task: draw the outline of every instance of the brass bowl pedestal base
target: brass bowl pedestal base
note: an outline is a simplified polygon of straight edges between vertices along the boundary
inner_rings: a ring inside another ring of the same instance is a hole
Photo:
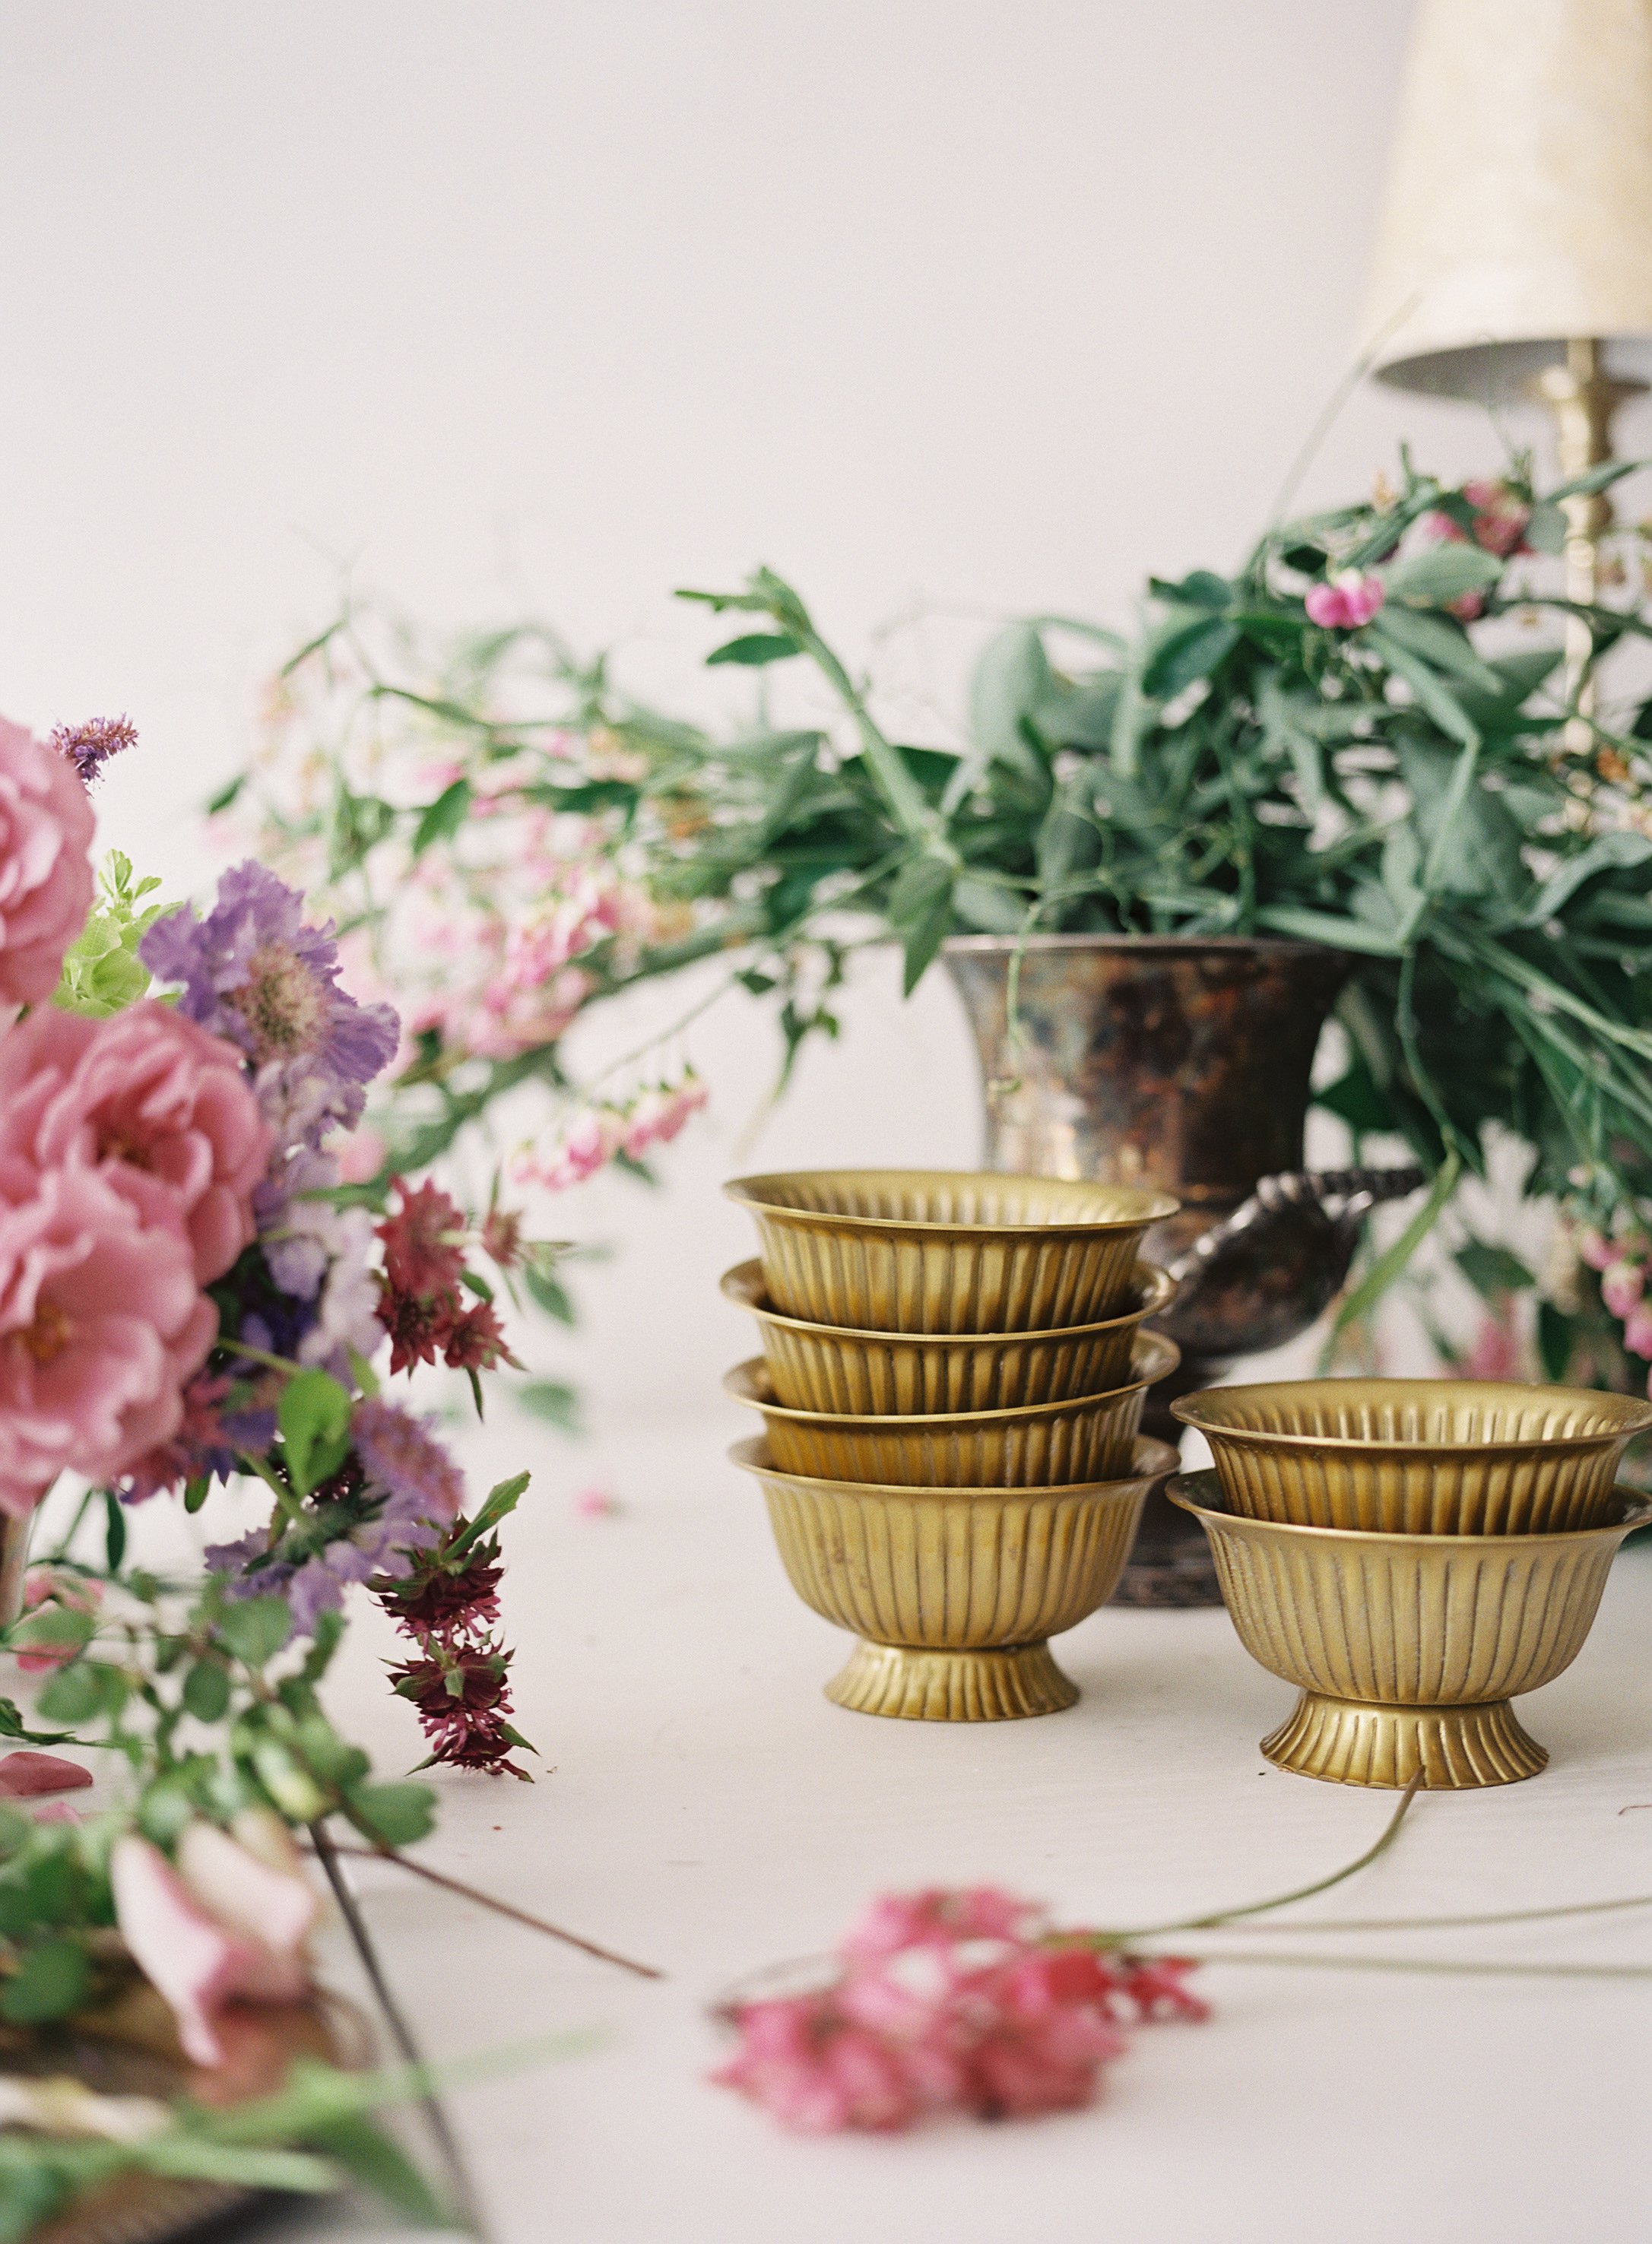
[[[835,1703],[853,1711],[901,1719],[945,1721],[992,1721],[1041,1715],[1069,1708],[1079,1700],[1080,1690],[1059,1668],[1046,1641],[1007,1647],[947,1650],[892,1646],[861,1640],[842,1672],[825,1688],[825,1695]]]
[[[1289,1718],[1261,1742],[1266,1759],[1284,1770],[1326,1781],[1371,1788],[1404,1789],[1419,1773],[1425,1789],[1467,1789],[1519,1781],[1539,1774],[1548,1763],[1548,1752],[1525,1731],[1506,1699],[1479,1705],[1405,1707],[1351,1701],[1304,1691]]]

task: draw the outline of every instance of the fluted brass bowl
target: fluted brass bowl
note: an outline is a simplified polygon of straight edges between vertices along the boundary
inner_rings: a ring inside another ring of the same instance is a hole
[[[1652,1402],[1590,1390],[1465,1379],[1306,1379],[1211,1389],[1173,1402],[1173,1415],[1204,1434],[1231,1509],[1258,1518],[1391,1533],[1503,1534],[1562,1531],[1602,1524],[1614,1517],[1615,1474],[1628,1441],[1652,1424]]]
[[[1127,1459],[1127,1477],[1088,1484],[1022,1490],[988,1488],[936,1489],[847,1483],[781,1471],[761,1437],[732,1449],[731,1460],[762,1482],[776,1544],[792,1586],[807,1605],[862,1639],[825,1693],[838,1705],[869,1713],[933,1720],[990,1720],[1048,1713],[1075,1704],[1079,1689],[1056,1666],[1046,1641],[1100,1608],[1117,1585],[1149,1489],[1175,1466],[1175,1452],[1166,1444],[1139,1437]]]
[[[731,1370],[723,1384],[732,1399],[762,1414],[774,1462],[780,1470],[836,1480],[937,1487],[1029,1487],[1095,1482],[1126,1470],[1142,1415],[1147,1387],[1172,1370],[1180,1358],[1174,1343],[1156,1334],[1141,1333],[1135,1342],[1132,1383],[1100,1395],[990,1412],[857,1416],[792,1409],[776,1402],[764,1360],[753,1358]]]
[[[1138,1263],[1127,1313],[1100,1322],[1039,1332],[962,1336],[854,1331],[789,1317],[768,1307],[760,1260],[752,1259],[724,1274],[723,1294],[756,1318],[775,1396],[789,1407],[856,1416],[891,1416],[999,1409],[1105,1392],[1128,1382],[1135,1335],[1144,1320],[1159,1313],[1175,1298],[1175,1286],[1163,1270]]]
[[[1652,1505],[1627,1487],[1615,1490],[1608,1519],[1588,1528],[1520,1535],[1399,1534],[1349,1531],[1257,1519],[1231,1511],[1214,1471],[1179,1475],[1166,1493],[1202,1524],[1210,1543],[1223,1598],[1241,1640],[1260,1664],[1302,1691],[1296,1709],[1260,1746],[1271,1762],[1297,1773],[1353,1785],[1403,1788],[1419,1772],[1427,1788],[1468,1788],[1513,1781],[1538,1774],[1549,1756],[1516,1720],[1509,1700],[1555,1678],[1574,1659],[1593,1623],[1611,1562],[1625,1535],[1652,1517]]]
[[[723,1191],[751,1213],[757,1224],[765,1281],[773,1307],[785,1315],[843,1328],[957,1335],[1039,1331],[1109,1319],[1127,1306],[1141,1233],[1176,1211],[1177,1202],[1161,1193],[1078,1181],[976,1173],[869,1170],[805,1172],[733,1179]]]

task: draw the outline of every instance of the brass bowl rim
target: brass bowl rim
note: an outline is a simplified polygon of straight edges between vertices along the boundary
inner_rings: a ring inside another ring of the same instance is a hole
[[[1453,1547],[1560,1546],[1608,1536],[1622,1536],[1652,1520],[1652,1497],[1624,1483],[1615,1484],[1614,1495],[1622,1500],[1618,1517],[1590,1527],[1512,1533],[1431,1533],[1341,1528],[1256,1517],[1235,1511],[1225,1500],[1218,1475],[1212,1468],[1174,1473],[1166,1482],[1164,1491],[1168,1500],[1201,1519],[1214,1518],[1243,1531],[1256,1531],[1263,1536],[1302,1537],[1318,1540],[1399,1546],[1419,1552]],[[1196,1489],[1201,1495],[1215,1495],[1219,1502],[1199,1503],[1189,1491]]]
[[[1573,1389],[1534,1382],[1388,1379],[1355,1376],[1226,1384],[1174,1399],[1168,1407],[1174,1416],[1207,1436],[1312,1454],[1327,1451],[1351,1457],[1452,1457],[1535,1450],[1558,1451],[1623,1442],[1652,1427],[1652,1401],[1601,1390]],[[1529,1435],[1494,1440],[1446,1441],[1294,1432],[1233,1425],[1219,1416],[1201,1416],[1198,1406],[1217,1397],[1271,1393],[1381,1387],[1413,1389],[1433,1384],[1508,1396],[1578,1395],[1624,1405],[1631,1423],[1619,1428],[1571,1434]]]
[[[775,1309],[762,1292],[762,1258],[753,1256],[729,1268],[720,1280],[720,1289],[732,1303],[758,1319],[810,1336],[887,1344],[911,1344],[938,1348],[1015,1343],[1022,1345],[1087,1339],[1161,1314],[1175,1298],[1178,1287],[1163,1267],[1139,1259],[1135,1270],[1148,1298],[1144,1305],[1126,1314],[1096,1322],[1023,1331],[958,1334],[894,1332],[888,1329],[837,1327],[789,1316]]]
[[[1088,1395],[992,1409],[940,1413],[843,1413],[803,1409],[766,1398],[755,1390],[759,1380],[771,1381],[767,1359],[761,1355],[743,1360],[724,1375],[723,1391],[736,1403],[803,1426],[830,1429],[870,1428],[884,1434],[936,1434],[975,1426],[991,1430],[1009,1422],[1032,1421],[1128,1396],[1167,1376],[1181,1362],[1177,1344],[1160,1334],[1142,1333],[1133,1348],[1133,1370],[1138,1355],[1145,1357],[1149,1368],[1127,1383]]]
[[[797,1172],[763,1173],[724,1181],[723,1196],[752,1211],[804,1227],[842,1226],[875,1236],[888,1234],[944,1236],[983,1242],[997,1239],[1055,1239],[1102,1237],[1128,1230],[1142,1230],[1178,1213],[1181,1203],[1169,1194],[1140,1187],[1097,1184],[1086,1179],[1031,1178],[1005,1172],[838,1168]],[[947,1219],[884,1217],[796,1207],[762,1196],[755,1187],[769,1185],[782,1186],[802,1177],[851,1180],[872,1179],[944,1179],[949,1182],[1041,1184],[1113,1193],[1141,1203],[1136,1212],[1107,1218],[1033,1223],[975,1223]]]
[[[1280,936],[1186,936],[1112,934],[1037,933],[1014,936],[980,933],[944,938],[941,954],[1010,954],[1027,950],[1105,950],[1145,956],[1161,954],[1175,956],[1212,951],[1238,955],[1263,953],[1326,956],[1351,962],[1355,955],[1334,944]]]
[[[1101,1482],[1012,1487],[1009,1486],[931,1487],[924,1484],[882,1484],[789,1472],[769,1463],[768,1436],[755,1434],[730,1446],[728,1454],[730,1463],[761,1479],[782,1481],[794,1486],[908,1501],[948,1503],[961,1499],[1045,1502],[1085,1496],[1124,1497],[1145,1484],[1161,1480],[1175,1470],[1177,1453],[1172,1445],[1138,1434],[1132,1447],[1132,1463],[1146,1461],[1141,1470]]]

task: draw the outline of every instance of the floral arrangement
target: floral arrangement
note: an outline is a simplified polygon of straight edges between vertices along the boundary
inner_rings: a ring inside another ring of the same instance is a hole
[[[436,1185],[344,1183],[368,1092],[398,1050],[396,1013],[349,994],[331,928],[308,921],[301,895],[254,862],[225,875],[210,910],[162,910],[118,855],[95,879],[89,783],[132,735],[125,723],[89,726],[43,741],[0,721],[0,1518],[11,1550],[61,1475],[88,1484],[58,1547],[34,1568],[0,1641],[41,1683],[32,1730],[10,1700],[0,1701],[0,1733],[30,1748],[0,1760],[0,2037],[66,2020],[114,2033],[134,2003],[165,2001],[182,2058],[224,2095],[280,2082],[291,2011],[312,1993],[308,1944],[320,1905],[291,1834],[332,1860],[331,1822],[389,1855],[430,1828],[435,1796],[425,1783],[376,1781],[366,1755],[334,1730],[319,1697],[354,1586],[379,1597],[409,1641],[392,1683],[416,1707],[435,1763],[524,1777],[498,1622],[499,1527],[528,1484],[524,1472],[475,1505],[433,1422],[389,1396],[386,1381],[440,1361],[473,1383],[511,1360],[484,1258],[505,1284],[535,1254],[498,1197],[476,1224]],[[239,1538],[207,1546],[204,1572],[172,1579],[128,1558],[131,1508],[167,1497],[193,1514],[231,1480],[264,1493],[267,1516]],[[44,2131],[34,2154],[7,2138],[0,2176],[36,2219],[80,2173]],[[399,2168],[321,2069],[291,2112],[332,2112],[337,2155],[362,2172]],[[151,2118],[177,2173],[220,2173],[234,2129],[198,2129],[183,2105]],[[63,1747],[99,1749],[125,1769],[117,1803],[85,1821],[61,1798],[92,1779]],[[83,1521],[102,1510],[102,1565],[81,1556]]]
[[[984,650],[971,689],[966,736],[953,747],[906,746],[879,723],[874,683],[854,679],[792,588],[766,570],[737,591],[684,595],[744,625],[708,661],[762,681],[763,716],[728,738],[628,701],[602,662],[583,666],[540,627],[495,633],[438,656],[417,636],[347,614],[287,666],[269,747],[226,795],[254,816],[261,847],[308,868],[342,919],[384,960],[407,961],[402,890],[448,900],[430,955],[460,941],[468,910],[498,910],[474,956],[499,962],[491,997],[426,1016],[385,1102],[394,1144],[430,1159],[531,1079],[551,1094],[517,1173],[558,1188],[636,1150],[625,1122],[657,1098],[674,1127],[700,1093],[574,1085],[561,1059],[572,1021],[637,982],[727,954],[724,982],[774,996],[787,1050],[837,1026],[832,1003],[848,951],[867,941],[900,943],[910,989],[953,931],[1278,934],[1335,946],[1354,961],[1338,1010],[1350,1059],[1322,1098],[1355,1138],[1403,1139],[1433,1179],[1423,1209],[1344,1302],[1344,1325],[1365,1317],[1444,1214],[1458,1269],[1486,1301],[1493,1343],[1539,1355],[1546,1375],[1624,1384],[1642,1377],[1615,1321],[1579,1277],[1577,1242],[1603,1237],[1639,1267],[1652,1174],[1652,1024],[1640,964],[1652,920],[1651,703],[1607,693],[1613,650],[1652,631],[1640,607],[1638,533],[1606,565],[1618,602],[1574,603],[1552,581],[1570,506],[1632,470],[1622,463],[1542,492],[1521,457],[1500,477],[1452,486],[1412,467],[1358,503],[1270,527],[1236,571],[1153,581],[1135,632],[1048,618],[1007,626]],[[1562,1205],[1572,1243],[1542,1274],[1462,1220],[1459,1191],[1500,1129],[1524,1145],[1526,1194]],[[512,821],[542,835],[528,895],[489,884],[484,854]],[[811,671],[838,716],[788,726],[768,715],[789,666]],[[484,1016],[522,1024],[508,1051],[477,1025]],[[539,976],[531,1004],[511,972]],[[1588,652],[1567,664],[1561,631]]]

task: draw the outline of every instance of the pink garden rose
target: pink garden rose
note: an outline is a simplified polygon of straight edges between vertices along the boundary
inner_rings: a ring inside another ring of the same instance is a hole
[[[0,1158],[13,1152],[40,1170],[67,1166],[97,1167],[148,1222],[180,1226],[189,1237],[197,1281],[205,1286],[225,1274],[255,1234],[251,1198],[267,1167],[274,1139],[243,1072],[240,1050],[159,1002],[147,999],[108,1019],[94,1020],[48,1007],[33,1013],[0,1042]]]
[[[94,882],[90,855],[95,821],[85,787],[68,760],[10,721],[0,718],[0,1004],[33,1004],[49,998],[58,983],[65,954],[82,929],[91,902]]]
[[[191,1243],[179,1221],[146,1223],[134,1199],[116,1189],[102,1169],[69,1167],[42,1172],[12,1153],[0,1156],[0,1511],[26,1516],[63,1469],[107,1481],[173,1432],[182,1416],[182,1386],[205,1359],[217,1334],[217,1308],[197,1286]]]

